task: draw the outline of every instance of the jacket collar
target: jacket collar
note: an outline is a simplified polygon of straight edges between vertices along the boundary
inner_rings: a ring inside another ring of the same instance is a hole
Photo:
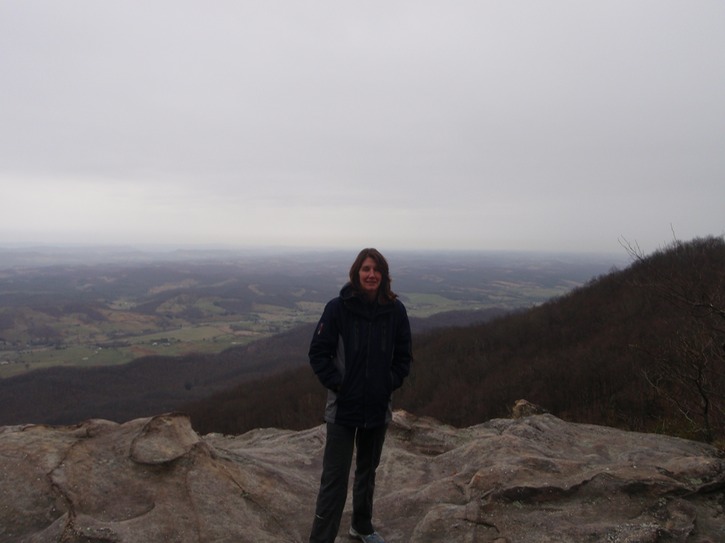
[[[385,303],[381,304],[378,300],[371,302],[367,300],[358,292],[354,288],[350,282],[344,285],[340,291],[340,297],[347,307],[358,313],[368,315],[385,313],[393,309],[393,303]]]

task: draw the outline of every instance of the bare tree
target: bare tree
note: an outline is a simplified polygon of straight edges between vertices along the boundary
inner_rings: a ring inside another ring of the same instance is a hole
[[[645,289],[658,302],[674,306],[676,318],[670,323],[675,331],[672,337],[663,338],[659,350],[646,352],[647,361],[642,370],[644,377],[661,398],[672,404],[679,415],[699,438],[711,442],[725,434],[725,245],[722,238],[711,237],[684,243],[676,240],[666,249],[646,258],[638,246],[625,241],[621,242],[642,272],[637,286]]]

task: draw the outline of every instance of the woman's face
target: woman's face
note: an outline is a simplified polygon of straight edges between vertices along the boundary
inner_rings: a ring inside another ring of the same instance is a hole
[[[359,278],[360,286],[364,294],[368,296],[370,299],[374,299],[376,296],[382,280],[382,273],[378,270],[378,266],[375,260],[371,257],[367,257],[363,262],[359,272]]]

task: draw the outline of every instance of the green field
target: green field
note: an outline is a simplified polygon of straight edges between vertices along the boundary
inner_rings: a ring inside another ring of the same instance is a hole
[[[115,304],[113,310],[124,317],[100,324],[94,323],[83,325],[69,318],[58,319],[56,326],[67,333],[62,345],[28,347],[21,350],[0,350],[0,378],[14,376],[28,371],[55,366],[92,366],[124,364],[142,356],[153,355],[179,356],[192,352],[203,353],[216,353],[236,345],[241,345],[282,332],[303,323],[315,323],[324,308],[324,303],[300,302],[292,309],[280,306],[255,304],[251,313],[228,318],[209,312],[210,321],[193,324],[180,321],[176,327],[153,331],[146,319],[135,319],[130,304]],[[481,303],[452,300],[436,294],[413,293],[405,296],[406,304],[410,316],[423,317],[446,311],[481,308]],[[123,339],[112,341],[112,335],[120,330],[124,330]],[[215,308],[205,301],[196,305]],[[163,311],[170,311],[168,305]]]
[[[124,310],[123,324],[116,328],[105,322],[102,327],[95,323],[84,326],[77,323],[69,323],[67,319],[59,319],[56,325],[59,330],[68,332],[62,344],[55,346],[29,346],[20,350],[0,348],[0,378],[16,375],[29,371],[54,366],[90,366],[124,364],[142,356],[153,355],[179,356],[192,352],[203,353],[216,353],[236,345],[241,345],[285,331],[294,326],[308,322],[312,324],[319,316],[324,304],[316,303],[304,303],[293,309],[270,305],[255,305],[252,312],[248,315],[225,318],[213,315],[210,322],[192,323],[186,322],[176,327],[153,331],[145,320],[135,320],[132,313]],[[112,341],[112,333],[120,329],[124,331],[122,340]]]

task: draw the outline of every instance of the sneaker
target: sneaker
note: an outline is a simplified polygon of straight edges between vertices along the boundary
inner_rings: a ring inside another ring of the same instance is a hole
[[[349,532],[350,537],[359,539],[365,543],[385,543],[384,539],[376,532],[374,532],[368,535],[364,535],[359,533],[353,528],[351,526]]]

